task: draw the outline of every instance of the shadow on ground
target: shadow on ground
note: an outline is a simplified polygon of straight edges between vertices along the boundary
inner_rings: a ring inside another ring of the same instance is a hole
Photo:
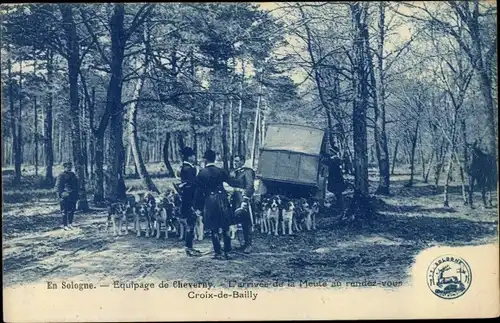
[[[380,200],[372,224],[357,229],[348,225],[335,209],[318,217],[318,230],[311,232],[299,232],[289,236],[275,236],[255,232],[253,251],[248,255],[236,251],[232,261],[216,261],[212,259],[212,248],[209,235],[202,241],[196,241],[195,246],[207,254],[200,258],[189,258],[185,256],[183,242],[176,238],[162,239],[137,237],[132,233],[126,236],[114,237],[104,232],[106,213],[100,210],[85,214],[77,213],[75,218],[78,228],[70,233],[58,229],[60,218],[57,204],[38,201],[23,212],[17,204],[5,204],[3,217],[4,239],[4,286],[54,279],[70,278],[88,282],[99,280],[131,279],[199,281],[209,281],[224,287],[227,280],[270,282],[278,280],[299,282],[306,279],[318,281],[406,280],[417,253],[434,245],[460,246],[482,244],[496,241],[498,221],[497,210],[471,210],[462,207],[450,208],[439,208],[441,197],[431,192],[433,188],[423,185],[405,189],[400,183],[394,186],[395,195]],[[457,205],[461,195],[451,193],[452,203]],[[238,240],[233,240],[233,246],[238,248]]]

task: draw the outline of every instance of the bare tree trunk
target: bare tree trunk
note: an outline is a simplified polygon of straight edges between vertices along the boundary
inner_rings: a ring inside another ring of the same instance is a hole
[[[23,101],[22,103],[23,95],[23,60],[24,59],[20,58],[19,66],[19,90],[18,94],[19,106],[17,120],[17,130],[18,146],[16,146],[18,159],[16,163],[15,167],[19,167],[21,169],[22,165],[24,161],[23,146],[24,145],[22,129],[22,119]],[[18,171],[21,175],[21,170]]]
[[[243,147],[243,151],[245,152],[245,155],[249,155],[251,154],[249,145],[248,144],[250,140],[250,136],[251,130],[250,132],[251,126],[251,120],[249,119],[247,119],[244,136],[244,139],[242,143]]]
[[[415,128],[414,133],[410,135],[409,140],[410,138],[410,143],[411,147],[410,152],[410,179],[406,186],[410,187],[414,184],[415,164],[415,155],[418,138],[420,125],[420,120],[417,120]]]
[[[323,88],[321,82],[321,75],[316,62],[317,60],[314,54],[313,43],[313,36],[307,23],[305,23],[304,26],[306,31],[307,39],[307,49],[310,57],[314,72],[314,78],[318,91],[319,97],[323,107],[325,110],[327,118],[328,135],[328,147],[331,147],[333,143],[333,125],[331,117],[331,108],[326,99]],[[299,10],[301,14],[302,20],[307,21],[306,16],[304,11],[300,5],[298,5]]]
[[[452,150],[449,158],[448,163],[447,171],[445,179],[444,191],[443,196],[444,194],[444,207],[449,207],[449,196],[448,191],[451,174],[452,170],[453,158],[453,150]]]
[[[159,192],[151,178],[144,164],[144,162],[139,146],[139,142],[137,132],[137,111],[138,101],[140,97],[144,83],[146,68],[145,64],[138,73],[140,77],[137,82],[133,91],[132,97],[135,102],[131,103],[129,107],[128,115],[129,129],[129,135],[130,145],[132,149],[132,153],[134,157],[135,164],[138,169],[140,178],[148,191]]]
[[[479,18],[479,0],[475,0],[474,3],[473,11],[466,22],[469,28],[472,44],[472,56],[475,58],[471,65],[476,69],[479,79],[480,89],[485,102],[484,106],[487,117],[486,120],[488,149],[489,153],[497,158],[498,157],[497,148],[498,147],[497,140],[498,136],[496,123],[498,114],[495,110],[496,106],[493,99],[492,92],[492,79],[488,71],[493,63],[492,59],[497,56],[489,56],[484,54]],[[495,44],[492,46],[497,46],[497,41],[495,36]]]
[[[104,134],[100,135],[100,133],[95,139],[95,177],[94,200],[94,204],[98,205],[104,202]]]
[[[166,138],[163,147],[163,160],[165,165],[167,169],[167,177],[175,177],[175,173],[171,165],[169,158],[169,152],[170,140],[171,136],[170,132],[166,132]]]
[[[198,164],[199,148],[197,128],[198,122],[196,118],[197,110],[197,106],[195,97],[191,96],[190,104],[191,106],[192,116],[190,122],[191,129],[193,138],[193,144],[192,148],[194,152],[195,160],[195,164]],[[196,88],[196,70],[194,56],[192,52],[188,55],[190,56],[190,73],[192,81],[191,83],[191,87]],[[172,176],[176,175],[172,172]]]
[[[259,117],[260,121],[259,126],[260,126],[259,133],[259,147],[262,148],[264,144],[265,137],[266,123],[266,119],[267,105],[266,100],[262,100],[264,101],[263,107],[264,105],[264,107],[261,112]]]
[[[184,133],[182,132],[178,132],[177,134],[177,138],[179,147],[178,147],[179,149],[178,150],[180,151],[185,148],[184,137]]]
[[[430,172],[432,168],[432,163],[434,155],[433,153],[431,157],[431,160],[428,165],[426,173],[424,177],[424,183],[428,183],[429,179]]]
[[[369,48],[367,47],[369,36],[367,22],[367,18],[368,12],[365,4],[357,3],[350,3],[352,28],[354,35],[353,49],[354,53],[352,69],[353,73],[352,83],[354,92],[352,122],[353,122],[354,168],[354,195],[348,207],[342,216],[358,226],[362,226],[367,225],[369,228],[373,224],[374,206],[371,202],[369,193],[368,170],[367,124],[366,114],[370,96],[369,89],[369,63],[368,54]]]
[[[111,33],[111,75],[108,87],[106,109],[110,113],[109,126],[109,157],[107,163],[107,168],[109,176],[105,190],[105,198],[110,198],[112,201],[117,199],[116,190],[119,174],[124,175],[123,164],[124,157],[123,132],[123,118],[122,114],[123,108],[121,101],[123,72],[123,65],[125,45],[125,32],[124,23],[125,11],[124,4],[115,4],[110,23]]]
[[[434,151],[432,151],[431,154],[430,158],[427,163],[427,167],[424,167],[423,165],[423,179],[424,183],[428,183],[428,180],[430,172],[431,167],[435,156]],[[425,162],[423,161],[422,161],[423,163]]]
[[[428,178],[429,170],[431,167],[434,157],[434,149],[431,149],[431,154],[429,158],[427,160],[425,157],[425,153],[422,141],[422,135],[420,135],[418,140],[418,144],[421,163],[422,171],[422,178],[424,183],[428,183]]]
[[[437,189],[439,184],[441,172],[442,171],[443,163],[441,159],[439,160],[438,160],[435,166],[434,182],[434,186],[436,190]]]
[[[397,140],[395,144],[395,148],[394,148],[392,164],[391,171],[391,175],[393,175],[395,174],[394,171],[397,159],[397,155],[398,151],[399,140]]]
[[[426,164],[425,156],[422,145],[422,141],[421,136],[419,136],[418,143],[418,153],[420,157],[420,162],[422,169],[422,178],[425,176]]]
[[[84,163],[81,148],[80,125],[78,78],[80,66],[79,47],[79,43],[76,25],[73,16],[73,9],[71,5],[64,5],[60,4],[60,9],[65,29],[65,33],[67,38],[68,56],[68,68],[70,95],[70,105],[71,109],[70,113],[71,121],[71,129],[73,160],[75,165],[79,186],[79,194],[78,209],[82,211],[89,211],[86,193]]]
[[[240,85],[240,93],[238,109],[238,152],[239,156],[244,154],[243,143],[244,138],[243,121],[243,90],[244,86],[245,70],[245,62],[243,58],[242,59],[242,73]]]
[[[369,196],[368,177],[367,130],[366,123],[366,111],[368,104],[369,97],[368,88],[368,78],[366,65],[368,62],[366,55],[365,39],[367,39],[368,31],[366,23],[367,13],[365,8],[359,3],[354,3],[351,7],[354,27],[356,36],[356,40],[354,44],[356,64],[355,67],[355,96],[353,110],[354,163],[355,177],[355,195],[354,199],[363,199]]]
[[[153,161],[155,162],[157,162],[161,159],[157,158],[159,157],[158,151],[159,133],[159,120],[156,120],[155,137],[153,153]]]
[[[442,169],[444,164],[444,160],[448,146],[441,140],[439,147],[436,148],[436,162],[434,172],[434,187],[437,189],[439,182]]]
[[[104,141],[105,131],[109,119],[109,115],[105,114],[102,118],[98,128],[94,129],[95,94],[95,89],[93,86],[92,91],[92,99],[89,105],[89,121],[92,134],[90,137],[91,145],[91,163],[91,181],[93,184],[93,191],[94,195],[93,202],[98,205],[104,202]]]
[[[224,102],[221,104],[220,121],[219,127],[221,142],[221,150],[222,154],[221,155],[224,169],[228,170],[227,150],[227,119],[226,108],[227,102],[224,98]]]
[[[61,164],[63,159],[63,139],[62,141],[63,135],[63,127],[62,122],[59,122],[58,125],[59,125],[58,137],[58,159],[58,163]]]
[[[38,176],[38,159],[39,155],[38,150],[38,114],[37,102],[37,98],[35,95],[33,99],[34,101],[34,143],[35,149],[34,154],[35,176]],[[36,75],[37,69],[37,62],[36,51],[34,47],[33,49],[33,75],[37,76]]]
[[[468,159],[467,144],[467,136],[466,123],[465,118],[461,117],[460,127],[462,143],[462,148],[461,152],[463,161],[462,160],[461,167],[461,172],[466,174],[461,175],[465,177],[463,181],[464,185],[467,189],[467,192],[465,192],[466,197],[465,195],[464,205],[468,205],[468,200],[467,195],[469,192],[471,188],[471,183],[467,182],[469,181],[468,171],[469,173],[468,167],[469,163]]]
[[[228,115],[229,121],[229,168],[232,169],[234,168],[233,159],[234,161],[234,137],[233,116],[233,99],[232,97],[230,98]]]
[[[463,166],[460,162],[457,151],[454,154],[455,161],[459,167],[459,173],[461,186],[462,198],[464,205],[467,205],[468,201],[467,200],[467,195],[468,191],[467,189],[466,178]]]
[[[374,94],[374,100],[373,104],[375,121],[374,133],[376,154],[379,171],[379,182],[376,194],[389,195],[390,178],[389,155],[388,151],[386,130],[385,109],[385,76],[383,60],[385,35],[385,4],[380,1],[379,8],[379,19],[378,23],[379,31],[379,35],[377,45],[377,79],[372,64],[373,59],[370,50],[367,51],[367,56],[369,60],[369,69],[372,86]],[[365,37],[366,47],[369,49],[369,42]]]
[[[7,144],[5,140],[2,140],[1,154],[2,158],[1,162],[2,167],[5,167],[7,163],[6,162],[7,158],[8,158],[6,146],[7,146]]]
[[[457,120],[460,108],[461,101],[458,105],[454,103],[454,112],[452,120],[451,138],[450,143],[451,148],[450,149],[450,153],[449,157],[447,174],[445,182],[444,191],[444,207],[449,207],[448,187],[451,180],[452,172],[453,159],[457,159],[457,164],[460,166],[458,162],[458,156],[456,152],[456,140]],[[464,179],[462,175],[462,189],[463,197],[466,198],[465,194]]]
[[[89,165],[88,158],[88,144],[87,131],[86,114],[87,106],[84,99],[83,103],[82,112],[82,124],[81,137],[82,139],[81,146],[85,175],[87,179],[89,178],[88,163]]]
[[[197,134],[194,126],[194,124],[192,128],[193,134],[193,149],[195,156],[195,162],[197,165],[198,161],[198,153],[199,149],[198,138],[198,134]]]
[[[171,156],[171,160],[174,162],[177,162],[177,156],[175,153],[175,147],[176,137],[174,132],[173,136],[171,135],[170,139],[172,139],[173,140],[169,140],[169,156]]]
[[[255,112],[254,127],[253,133],[253,137],[251,153],[251,159],[250,157],[252,168],[256,167],[255,166],[256,144],[257,140],[258,125],[260,116],[260,108],[262,97],[262,91],[263,83],[262,85],[263,76],[263,72],[261,72],[258,96],[257,104]]]
[[[132,158],[132,148],[130,144],[129,144],[126,149],[127,153],[126,160],[126,168],[130,167],[133,161]],[[126,170],[125,171],[126,173]]]
[[[147,125],[144,130],[145,136],[148,139],[144,140],[143,141],[143,146],[145,146],[145,150],[144,159],[146,163],[149,162],[150,158],[150,148],[149,137],[150,139],[149,132]],[[136,165],[137,167],[137,164]]]
[[[224,99],[224,101],[222,105],[221,114],[221,130],[220,128],[221,134],[222,152],[223,166],[225,170],[229,170],[229,163],[228,156],[229,150],[227,137],[228,123],[226,110],[227,108],[227,99]]]
[[[35,153],[35,175],[38,176],[38,165],[39,161],[38,160],[39,151],[38,142],[38,112],[36,96],[34,98],[34,133]]]
[[[17,125],[20,120],[18,120],[18,114],[15,108],[14,104],[14,100],[13,87],[14,79],[12,75],[12,65],[10,48],[10,44],[7,45],[8,55],[7,65],[8,71],[8,76],[9,84],[8,88],[9,98],[10,111],[11,125],[11,129],[13,141],[12,142],[12,147],[14,163],[14,183],[18,184],[21,180],[21,158],[18,147],[20,146],[19,138],[17,129],[18,127]]]

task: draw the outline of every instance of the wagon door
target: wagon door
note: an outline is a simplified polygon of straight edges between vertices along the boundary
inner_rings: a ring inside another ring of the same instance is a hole
[[[306,184],[317,185],[318,169],[318,165],[319,157],[315,156],[302,154],[297,154],[300,158],[300,163],[297,168],[299,172],[298,173],[296,179],[299,182]]]
[[[292,152],[279,151],[277,161],[277,169],[278,171],[276,175],[278,178],[295,182],[299,177],[300,155]]]

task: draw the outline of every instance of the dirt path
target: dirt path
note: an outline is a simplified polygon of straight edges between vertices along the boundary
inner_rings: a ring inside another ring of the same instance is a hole
[[[247,255],[237,252],[233,261],[216,261],[212,259],[210,238],[195,243],[197,248],[208,254],[200,258],[189,258],[185,256],[182,241],[172,237],[167,241],[135,236],[132,232],[126,236],[115,237],[104,232],[106,215],[102,209],[86,214],[76,214],[75,221],[77,228],[72,231],[64,231],[57,227],[59,220],[58,205],[49,201],[40,201],[34,205],[8,205],[4,207],[3,220],[3,233],[4,287],[28,283],[68,279],[73,281],[110,283],[118,279],[122,281],[139,280],[167,281],[180,280],[188,282],[209,281],[224,287],[228,280],[269,282],[278,281],[298,281],[307,279],[334,281],[391,280],[406,280],[416,255],[425,248],[435,245],[469,245],[487,243],[495,240],[497,224],[496,210],[479,210],[470,215],[465,208],[452,212],[441,209],[431,200],[397,198],[388,199],[370,232],[355,232],[347,229],[333,217],[321,216],[318,220],[319,229],[315,232],[301,232],[295,235],[276,237],[255,233],[253,254]],[[236,239],[233,246],[240,245]]]

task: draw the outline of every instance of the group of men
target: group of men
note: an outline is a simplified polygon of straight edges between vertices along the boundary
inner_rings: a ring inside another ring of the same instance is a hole
[[[244,167],[245,161],[244,156],[235,156],[234,161],[236,169],[230,173],[215,165],[216,153],[210,149],[203,154],[204,167],[198,172],[194,164],[196,159],[194,150],[186,146],[181,152],[183,160],[180,172],[181,183],[179,187],[181,198],[181,217],[186,219],[187,225],[185,239],[186,254],[191,257],[201,256],[201,252],[194,248],[194,229],[197,218],[203,214],[204,226],[211,231],[211,237],[216,259],[229,259],[231,250],[230,225],[241,224],[243,233],[244,243],[241,248],[244,253],[250,253],[252,242],[252,217],[251,202],[254,191],[255,174],[252,168]],[[63,163],[64,171],[57,178],[56,187],[62,211],[62,226],[64,230],[73,230],[73,219],[78,196],[78,179],[72,171],[72,162]],[[342,208],[342,192],[346,190],[337,150],[328,156],[326,163],[329,169],[328,184],[328,190],[334,193],[339,207]],[[120,176],[116,193],[119,197],[125,195],[125,186],[124,179]],[[224,184],[225,182],[234,189],[229,200]],[[225,243],[221,248],[221,239]]]
[[[204,226],[210,230],[216,259],[229,259],[231,250],[231,239],[229,229],[231,225],[241,224],[243,232],[244,242],[241,248],[244,253],[250,253],[252,241],[251,232],[251,207],[250,202],[254,193],[254,186],[255,174],[252,169],[244,166],[245,160],[244,156],[235,156],[234,161],[236,169],[230,173],[214,164],[216,157],[215,151],[207,150],[203,156],[205,167],[198,172],[194,164],[195,160],[195,154],[192,148],[186,146],[181,152],[183,161],[180,172],[181,184],[179,185],[181,198],[181,217],[185,218],[187,223],[185,240],[186,254],[190,256],[200,256],[201,252],[193,247],[194,235],[194,227],[198,216],[204,215]],[[64,171],[57,178],[56,187],[62,214],[63,230],[73,230],[73,219],[78,197],[78,180],[72,169],[72,162],[63,163]],[[125,194],[125,184],[121,175],[115,193],[118,199]],[[235,189],[231,194],[230,202],[223,183],[228,184]],[[223,249],[220,242],[221,237],[224,243]]]
[[[232,249],[229,229],[231,225],[241,224],[243,232],[244,240],[242,251],[246,253],[250,252],[252,243],[251,230],[252,223],[251,218],[251,207],[250,202],[254,192],[255,173],[252,169],[244,166],[245,160],[243,156],[235,156],[234,161],[236,168],[233,172],[229,173],[225,170],[215,165],[216,153],[210,149],[203,154],[204,166],[198,173],[194,165],[195,154],[192,148],[186,146],[182,151],[183,162],[180,174],[181,182],[181,216],[187,219],[186,242],[186,255],[191,256],[198,256],[202,253],[193,247],[194,235],[194,226],[196,222],[196,217],[204,215],[204,226],[211,231],[211,237],[216,259],[229,259]],[[234,188],[230,200],[224,186],[224,182]],[[224,244],[222,249],[221,240]]]

